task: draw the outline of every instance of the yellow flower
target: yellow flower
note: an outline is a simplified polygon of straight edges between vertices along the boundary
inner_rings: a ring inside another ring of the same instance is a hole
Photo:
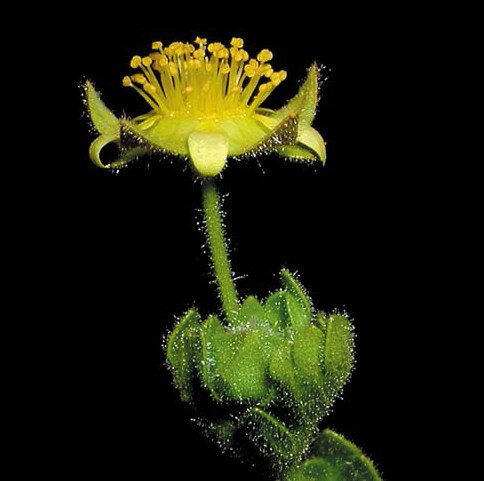
[[[176,42],[164,47],[161,42],[153,42],[151,53],[144,57],[134,56],[130,66],[137,72],[123,79],[123,85],[132,88],[141,95],[151,108],[149,112],[132,120],[117,118],[103,103],[90,81],[86,82],[86,103],[94,126],[100,135],[91,145],[90,158],[99,167],[117,169],[143,154],[153,152],[177,155],[190,159],[196,171],[203,176],[215,176],[223,170],[229,157],[241,157],[268,152],[276,152],[287,158],[306,160],[326,160],[325,142],[321,136],[311,125],[315,116],[319,92],[319,77],[317,65],[313,65],[308,71],[308,75],[298,94],[284,107],[276,111],[261,107],[272,91],[288,77],[286,71],[275,71],[270,63],[274,55],[268,50],[262,50],[256,57],[251,59],[241,38],[233,38],[229,48],[220,43],[207,43],[206,39],[197,38],[193,44]],[[101,161],[100,154],[103,147],[113,142],[119,145],[122,156],[116,161],[106,165]]]

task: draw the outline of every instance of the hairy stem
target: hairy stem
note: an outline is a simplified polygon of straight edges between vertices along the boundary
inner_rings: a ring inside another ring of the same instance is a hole
[[[225,239],[220,206],[220,201],[215,180],[211,178],[204,180],[202,189],[205,224],[206,232],[215,275],[218,285],[219,293],[226,316],[229,323],[233,323],[239,309],[239,303],[230,265]]]

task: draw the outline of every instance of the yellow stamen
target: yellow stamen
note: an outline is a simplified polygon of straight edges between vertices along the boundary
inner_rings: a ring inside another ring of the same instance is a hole
[[[123,79],[123,86],[135,88],[154,110],[156,115],[167,116],[180,116],[198,118],[226,118],[232,116],[250,116],[270,94],[287,76],[285,71],[275,72],[269,63],[273,58],[272,52],[266,49],[262,50],[255,59],[251,59],[244,47],[243,39],[233,37],[228,48],[220,42],[208,43],[206,39],[197,37],[193,44],[189,43],[175,42],[165,47],[158,40],[152,43],[153,52],[144,57],[138,56],[133,57],[130,64],[133,69],[141,69],[139,73]],[[261,84],[262,79],[270,80]]]

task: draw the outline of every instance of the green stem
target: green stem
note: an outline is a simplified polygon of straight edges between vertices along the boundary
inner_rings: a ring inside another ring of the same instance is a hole
[[[220,201],[215,181],[213,178],[204,179],[202,190],[206,232],[215,275],[218,284],[219,292],[222,303],[227,319],[230,324],[235,320],[239,307],[239,303],[230,265],[225,239],[220,206]]]

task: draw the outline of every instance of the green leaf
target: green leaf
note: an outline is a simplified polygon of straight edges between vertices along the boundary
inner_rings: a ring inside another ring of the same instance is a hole
[[[198,312],[190,309],[174,328],[168,339],[167,352],[167,360],[172,370],[175,383],[180,392],[182,400],[189,402],[192,400],[193,383],[195,376],[196,359],[199,357],[200,347],[199,343],[200,319]]]
[[[240,425],[244,431],[245,435],[252,441],[263,455],[270,457],[279,464],[278,468],[285,464],[294,460],[300,453],[299,439],[281,422],[269,413],[257,407],[254,407],[247,410],[241,419]]]
[[[94,126],[101,135],[108,136],[118,133],[118,139],[119,137],[119,121],[113,113],[109,110],[101,99],[99,94],[95,89],[93,85],[90,81],[86,81],[85,86],[85,95],[87,108]]]
[[[327,429],[321,433],[314,444],[313,455],[306,460],[301,466],[292,470],[286,478],[286,481],[381,481],[379,474],[372,463],[362,452],[359,448],[339,434]]]

